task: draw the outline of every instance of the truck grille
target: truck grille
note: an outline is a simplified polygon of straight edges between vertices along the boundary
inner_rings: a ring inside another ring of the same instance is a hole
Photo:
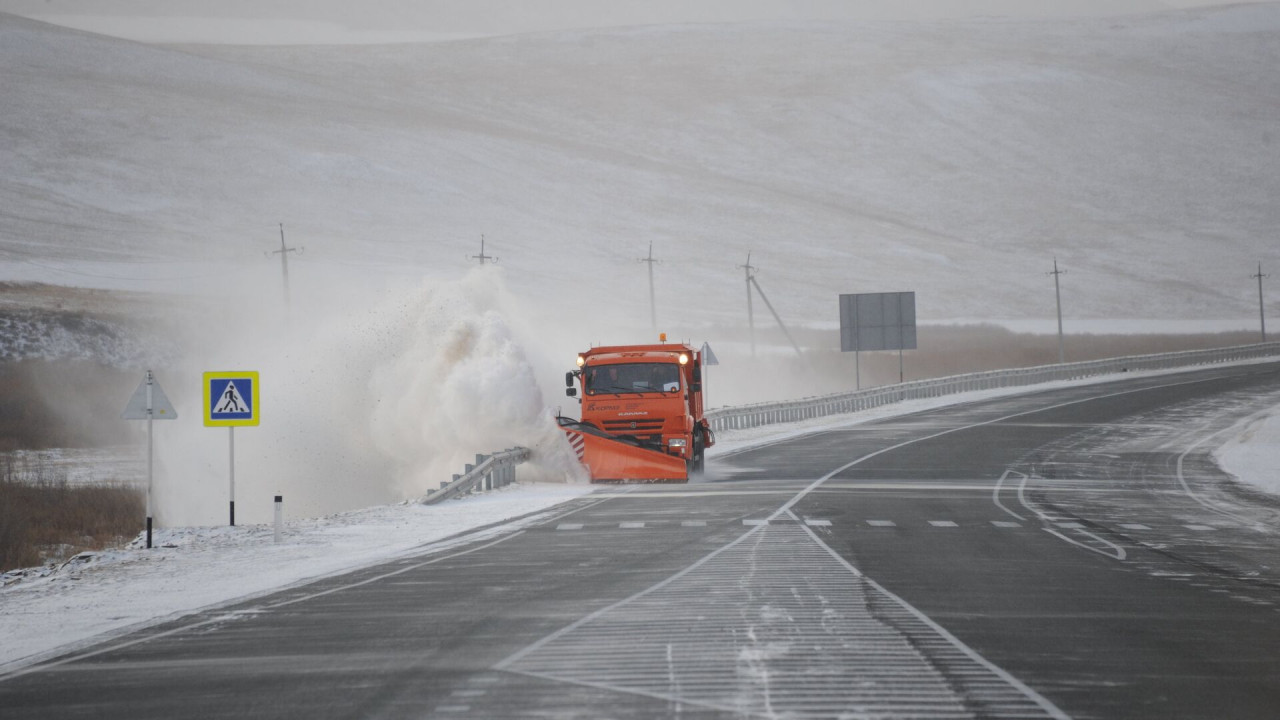
[[[621,434],[659,433],[663,427],[663,420],[639,420],[635,421],[613,420],[603,422],[604,428],[607,432]]]

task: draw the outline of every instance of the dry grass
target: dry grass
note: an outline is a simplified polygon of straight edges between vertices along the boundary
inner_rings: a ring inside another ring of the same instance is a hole
[[[39,462],[32,466],[9,452],[0,456],[0,572],[66,559],[84,550],[95,550],[122,544],[132,539],[143,529],[145,496],[141,490],[132,486],[103,484],[87,485],[69,485],[66,476]]]

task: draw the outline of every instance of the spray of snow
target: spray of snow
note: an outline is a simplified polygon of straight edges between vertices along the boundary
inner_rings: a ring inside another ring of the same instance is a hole
[[[323,301],[295,296],[293,318],[231,307],[228,318],[208,317],[187,344],[189,357],[177,374],[183,382],[165,386],[186,420],[157,428],[157,522],[163,526],[215,524],[226,521],[229,490],[229,442],[226,429],[202,427],[198,377],[209,370],[256,370],[260,371],[261,425],[234,430],[236,517],[246,523],[270,521],[273,495],[283,494],[289,516],[315,516],[423,496],[481,454],[521,445],[534,450],[534,459],[517,470],[519,480],[582,481],[582,470],[553,420],[515,327],[527,321],[517,315],[522,303],[508,294],[499,268],[478,268],[454,281],[427,280],[415,287],[382,289],[375,298],[359,287]],[[272,298],[261,298],[258,307],[277,307]]]
[[[520,445],[538,450],[534,467],[543,478],[572,476],[576,468],[540,392],[533,367],[516,338],[503,308],[512,306],[497,268],[480,268],[457,282],[420,290],[389,315],[389,330],[402,338],[395,355],[374,366],[369,385],[377,404],[369,410],[375,446],[394,461],[396,478],[402,492],[422,495],[437,479],[446,478],[476,454]]]

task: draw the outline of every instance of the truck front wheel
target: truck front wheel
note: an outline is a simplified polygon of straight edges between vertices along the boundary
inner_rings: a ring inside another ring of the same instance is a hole
[[[691,457],[687,467],[690,475],[700,475],[704,472],[705,462],[705,439],[702,431],[699,429],[693,433],[693,439]]]

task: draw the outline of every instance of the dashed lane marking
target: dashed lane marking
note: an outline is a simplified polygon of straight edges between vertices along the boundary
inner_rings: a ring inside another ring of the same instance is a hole
[[[681,527],[706,527],[706,521],[698,520],[686,520],[681,522]]]
[[[769,525],[769,520],[767,519],[743,519],[741,523],[745,526],[752,526]]]
[[[1187,524],[1183,526],[1189,530],[1198,531],[1213,531],[1217,529],[1216,527],[1206,525],[1198,524]]]
[[[1128,530],[1149,530],[1152,528],[1148,525],[1137,523],[1123,523],[1118,525],[1120,528]]]
[[[805,521],[806,525],[817,527],[828,527],[832,525],[831,520],[806,518]]]
[[[1023,526],[1020,523],[1012,521],[994,520],[989,522],[994,526],[1000,528],[1019,528]]]
[[[969,718],[977,717],[1066,718],[1065,714],[1021,682],[988,661],[904,601],[861,574],[816,537],[807,525],[797,522],[755,526],[744,535],[656,585],[580,619],[498,663],[496,669],[542,679],[665,700],[690,712],[710,710],[742,717],[868,717]]]
[[[956,522],[947,520],[932,520],[928,522],[931,526],[938,527],[958,527],[958,524]]]
[[[871,526],[876,527],[892,527],[896,526],[896,522],[889,520],[867,520],[866,523]]]
[[[620,529],[641,529],[645,527],[645,522],[622,522],[618,525]]]

